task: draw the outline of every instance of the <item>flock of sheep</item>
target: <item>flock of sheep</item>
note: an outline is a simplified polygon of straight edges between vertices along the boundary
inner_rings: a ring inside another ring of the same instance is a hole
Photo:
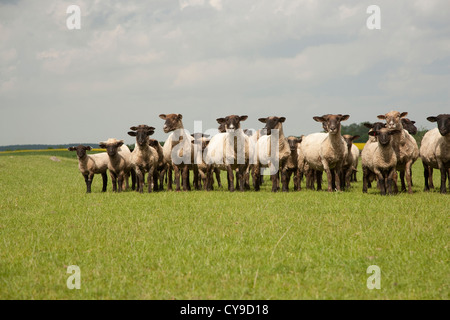
[[[147,182],[148,192],[163,190],[165,180],[168,190],[172,190],[174,172],[176,191],[191,189],[189,175],[193,171],[193,188],[198,189],[213,190],[214,177],[221,188],[220,170],[226,171],[229,191],[250,189],[250,175],[255,192],[259,190],[263,180],[263,168],[269,168],[273,192],[280,190],[287,192],[292,175],[294,182],[294,190],[301,190],[301,182],[305,176],[306,188],[322,190],[322,172],[326,172],[329,191],[349,189],[351,181],[356,181],[356,173],[360,152],[352,142],[360,136],[341,135],[341,122],[348,119],[350,115],[330,114],[312,118],[322,124],[324,131],[300,137],[285,137],[283,130],[284,117],[268,117],[259,119],[266,127],[255,132],[241,129],[241,123],[249,117],[233,115],[217,119],[219,132],[211,137],[201,133],[190,135],[184,128],[181,114],[162,114],[158,116],[165,121],[163,131],[170,134],[162,147],[157,140],[148,138],[154,133],[155,128],[145,125],[131,127],[128,134],[136,138],[135,149],[131,152],[123,141],[112,138],[98,144],[107,152],[94,154],[86,154],[92,147],[80,145],[68,149],[77,152],[79,169],[85,179],[87,192],[91,192],[91,186],[95,173],[103,176],[103,193],[107,189],[107,170],[112,178],[113,191],[120,192],[129,188],[129,176],[132,180],[132,189],[142,193]],[[381,195],[397,193],[397,171],[400,175],[402,191],[412,192],[411,166],[420,156],[424,165],[425,189],[433,188],[432,169],[439,169],[441,174],[441,193],[446,193],[446,179],[450,174],[450,114],[444,114],[426,118],[432,122],[437,122],[437,127],[424,134],[420,149],[412,136],[417,130],[407,118],[407,112],[392,111],[377,117],[386,122],[364,123],[369,130],[369,138],[361,153],[363,176],[363,193],[375,179]]]

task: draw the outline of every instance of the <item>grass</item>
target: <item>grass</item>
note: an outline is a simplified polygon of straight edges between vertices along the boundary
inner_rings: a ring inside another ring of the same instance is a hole
[[[338,193],[307,191],[271,194],[267,181],[260,192],[230,193],[224,190],[138,194],[134,192],[113,194],[109,183],[107,193],[101,194],[101,177],[94,179],[92,194],[86,194],[84,181],[78,170],[75,154],[65,151],[48,151],[36,153],[1,153],[0,161],[0,299],[296,299],[449,299],[448,211],[449,195],[438,194],[439,174],[435,172],[436,192],[424,193],[422,166],[419,160],[413,167],[414,193],[383,197],[374,189],[363,195],[360,173],[350,192]],[[370,290],[366,287],[367,269],[372,264],[381,268],[381,290]],[[81,271],[81,290],[69,290],[66,285],[68,265],[78,265]],[[50,161],[49,156],[57,156],[61,162]]]

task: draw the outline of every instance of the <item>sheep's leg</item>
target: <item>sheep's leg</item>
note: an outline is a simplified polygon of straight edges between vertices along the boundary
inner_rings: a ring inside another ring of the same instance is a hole
[[[218,185],[219,189],[220,188],[222,187],[220,175],[220,169],[216,168],[214,168],[214,171]]]
[[[153,175],[153,171],[151,168],[148,173],[147,181],[148,187],[148,192],[151,193],[153,188],[153,183],[154,183],[153,179],[154,173]]]
[[[122,173],[121,172],[118,176],[118,191],[120,194],[123,190],[124,178],[124,174]]]
[[[102,192],[106,192],[107,190],[107,180],[108,180],[106,172],[104,172],[100,175],[102,175],[102,179],[103,183]]]
[[[315,172],[315,178],[317,186],[317,191],[321,191],[322,189],[323,173],[322,171],[318,170],[316,171]]]
[[[213,183],[213,179],[212,175],[213,173],[213,169],[214,171],[218,168],[213,168],[212,165],[207,165],[206,168],[206,183],[205,190],[210,191],[212,190]]]
[[[424,185],[425,183],[424,190],[425,192],[430,190],[429,183],[429,167],[424,163],[423,162],[424,172]]]
[[[378,182],[378,186],[380,190],[381,195],[386,195],[386,182],[382,173],[382,172],[375,168],[374,172],[377,177]]]
[[[259,191],[259,169],[258,165],[255,164],[253,167],[252,174],[252,178],[254,189],[255,191]]]
[[[187,191],[190,190],[189,175],[189,169],[187,165],[185,165],[182,170],[182,175],[183,191]]]
[[[367,168],[363,167],[363,193],[367,193],[368,185],[368,177],[369,173]]]
[[[408,186],[408,193],[411,194],[413,193],[412,188],[412,180],[411,171],[412,161],[409,161],[406,165],[404,173],[406,177],[406,181]],[[403,190],[403,186],[402,184],[402,188]]]
[[[86,193],[90,193],[89,177],[89,175],[88,174],[84,175],[83,173],[84,180],[85,178],[86,189]]]
[[[117,192],[117,175],[113,172],[110,171],[110,175],[112,182],[112,188],[113,192]]]
[[[170,165],[167,171],[168,180],[167,185],[168,190],[171,191],[173,190],[173,176],[172,171],[174,171],[176,172],[176,165],[172,170],[172,168]],[[174,174],[176,175],[176,173]],[[179,191],[178,189],[177,191]]]
[[[282,192],[286,192],[290,191],[288,189],[290,178],[290,174],[288,174],[287,168],[286,170],[285,168],[281,170],[281,176]]]
[[[166,169],[163,168],[163,169],[159,171],[159,190],[162,191],[164,190],[164,178],[166,173]]]
[[[405,172],[407,169],[400,171],[401,188],[402,193],[403,192],[406,191],[405,176]]]
[[[441,181],[440,192],[441,194],[445,194],[446,192],[446,187],[447,171],[443,163],[439,162],[438,162],[440,173],[441,171]]]
[[[395,174],[395,168],[393,168],[389,173],[387,177],[387,183],[388,193],[391,194],[393,193],[392,187],[393,183],[393,179]]]
[[[431,166],[428,168],[429,172],[429,188],[433,190],[434,189],[433,176],[433,168]]]
[[[227,169],[228,181],[228,188],[230,192],[234,192],[234,176],[233,171],[230,165],[227,165]]]

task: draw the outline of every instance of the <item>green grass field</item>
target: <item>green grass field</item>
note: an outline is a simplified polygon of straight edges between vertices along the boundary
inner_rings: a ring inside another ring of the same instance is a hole
[[[351,191],[342,193],[307,191],[271,194],[267,179],[261,192],[230,193],[224,190],[139,194],[130,191],[119,194],[112,193],[109,179],[107,193],[101,194],[101,176],[96,176],[91,194],[85,194],[85,182],[78,170],[75,154],[64,151],[48,151],[23,153],[0,153],[0,299],[289,299],[449,299],[449,220],[450,195],[439,195],[439,173],[434,173],[436,192],[423,193],[422,161],[417,161],[413,168],[414,194],[381,197],[375,187],[363,195],[361,172]],[[78,265],[81,271],[81,289],[68,290],[66,283],[68,265]],[[368,290],[366,284],[369,275],[366,271],[372,264],[381,268],[381,289]],[[62,160],[56,163],[49,159],[53,154]]]

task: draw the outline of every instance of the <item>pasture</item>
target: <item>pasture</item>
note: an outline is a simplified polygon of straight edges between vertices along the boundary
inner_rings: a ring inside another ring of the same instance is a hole
[[[65,151],[0,153],[0,299],[280,299],[448,299],[450,278],[449,257],[449,231],[448,227],[450,196],[439,194],[440,174],[434,170],[435,192],[423,193],[423,168],[420,159],[413,166],[413,193],[382,197],[376,188],[369,189],[369,194],[362,194],[362,172],[358,170],[358,180],[348,192],[331,193],[306,190],[286,193],[272,193],[267,177],[260,192],[231,193],[226,190],[179,192],[138,193],[130,191],[118,194],[112,192],[109,178],[107,193],[101,193],[101,176],[95,176],[91,194],[85,194],[86,186],[77,166],[76,154]],[[81,289],[69,290],[66,285],[68,265],[78,265],[81,271]],[[372,264],[381,268],[381,289],[368,290],[366,284],[369,275],[366,271]],[[59,157],[60,162],[50,161],[51,156]]]

